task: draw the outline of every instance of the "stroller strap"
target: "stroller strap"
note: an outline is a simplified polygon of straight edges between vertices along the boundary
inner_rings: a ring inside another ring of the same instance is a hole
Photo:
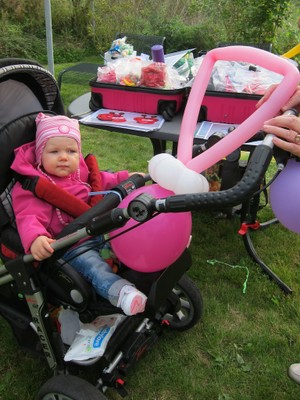
[[[34,195],[73,217],[76,218],[88,210],[104,197],[101,195],[93,196],[89,205],[64,189],[58,186],[42,176],[33,178],[16,174],[16,178],[22,185],[23,189],[31,191]],[[91,186],[93,191],[102,191],[102,183],[97,161],[94,155],[90,154],[84,159],[89,169],[89,183]]]
[[[88,154],[85,158],[85,162],[89,170],[89,183],[93,191],[97,192],[98,191],[102,191],[103,187],[101,175],[99,171],[98,163],[96,157],[92,154]],[[94,195],[96,196],[92,196],[89,203],[91,207],[93,206],[103,199],[104,195]]]

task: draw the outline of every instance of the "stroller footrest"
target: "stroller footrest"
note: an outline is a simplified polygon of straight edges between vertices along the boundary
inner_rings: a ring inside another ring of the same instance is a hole
[[[98,382],[101,382],[102,387],[112,387],[116,389],[121,396],[125,396],[127,392],[124,387],[125,383],[124,377],[126,376],[130,368],[154,345],[161,333],[162,329],[159,325],[155,324],[158,328],[156,330],[153,323],[148,323],[146,319],[140,326],[143,329],[138,329],[130,335],[120,351],[112,361],[109,366],[105,368],[102,372]]]

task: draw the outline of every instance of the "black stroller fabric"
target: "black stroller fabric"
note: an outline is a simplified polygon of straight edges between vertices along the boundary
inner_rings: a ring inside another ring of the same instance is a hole
[[[64,114],[64,107],[55,78],[52,74],[35,61],[20,59],[0,59],[0,157],[1,161],[0,166],[0,222],[1,244],[4,242],[10,244],[13,251],[22,252],[22,247],[18,236],[13,225],[13,215],[10,196],[10,190],[14,182],[13,175],[10,166],[14,157],[14,149],[35,139],[35,118],[39,111],[52,114]]]
[[[52,74],[40,65],[33,61],[18,59],[2,59],[0,62],[0,156],[1,160],[0,171],[0,194],[4,191],[11,180],[12,176],[9,172],[10,166],[14,156],[13,151],[16,148],[35,139],[35,117],[39,111],[47,111],[58,114],[64,114],[64,108],[57,85],[56,81]],[[14,95],[14,98],[8,95]]]
[[[0,64],[0,128],[8,122],[12,121],[18,117],[34,111],[48,110],[60,114],[65,114],[64,106],[62,101],[60,95],[56,81],[53,75],[39,64],[34,61],[19,59],[1,59]],[[8,99],[7,96],[15,89],[15,90]],[[39,109],[36,108],[39,103]],[[32,95],[29,99],[30,93]]]

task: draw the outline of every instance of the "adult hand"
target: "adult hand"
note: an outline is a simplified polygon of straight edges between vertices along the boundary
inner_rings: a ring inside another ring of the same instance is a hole
[[[288,101],[281,109],[282,113],[283,112],[289,109],[294,108],[299,112],[300,112],[300,86],[298,86],[291,98]],[[258,108],[267,101],[276,88],[277,88],[278,84],[272,84],[266,91],[263,97],[257,102],[256,107],[257,108]]]
[[[31,245],[30,251],[35,260],[40,261],[47,258],[51,256],[54,251],[54,249],[49,245],[55,241],[55,240],[50,238],[46,236],[40,236],[35,239]]]
[[[300,157],[300,118],[295,116],[287,115],[283,115],[271,119],[265,122],[263,127],[263,131],[267,133],[274,134],[273,143],[277,146],[289,152],[298,157]]]

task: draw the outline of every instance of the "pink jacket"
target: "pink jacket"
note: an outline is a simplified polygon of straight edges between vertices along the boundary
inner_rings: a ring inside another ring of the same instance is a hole
[[[16,182],[12,191],[12,201],[18,230],[24,249],[26,253],[30,252],[30,248],[33,241],[39,236],[43,235],[54,238],[62,229],[64,225],[72,221],[74,218],[63,212],[60,213],[61,217],[59,218],[56,208],[44,201],[38,198],[30,190],[24,190],[19,182]],[[91,190],[87,184],[89,172],[82,155],[80,161],[80,180],[75,173],[66,178],[62,178],[51,176],[52,181],[78,198],[88,203],[88,194]],[[15,150],[15,158],[12,164],[11,168],[19,174],[31,177],[42,176],[35,166],[35,142],[31,142],[22,146]],[[128,178],[128,171],[123,170],[116,173],[111,173],[100,171],[104,191],[110,189],[122,181]]]

